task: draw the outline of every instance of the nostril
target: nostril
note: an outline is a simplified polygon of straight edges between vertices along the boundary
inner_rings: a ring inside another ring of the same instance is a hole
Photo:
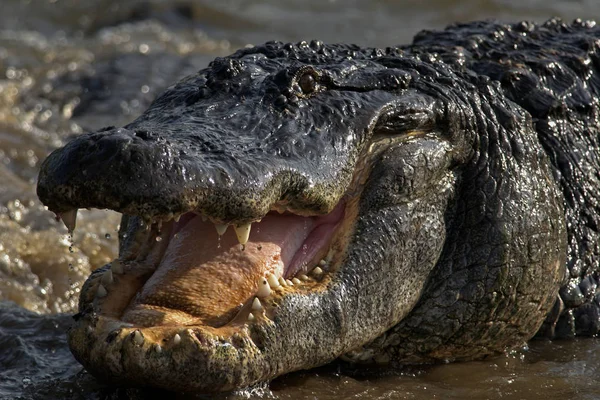
[[[153,134],[148,131],[143,129],[139,129],[134,131],[134,136],[136,136],[143,140],[149,140],[153,138]]]
[[[107,135],[94,135],[88,140],[88,144],[85,156],[87,160],[88,157],[99,160],[107,160],[122,152],[123,149],[127,148],[132,141],[132,137],[123,130],[119,129]]]

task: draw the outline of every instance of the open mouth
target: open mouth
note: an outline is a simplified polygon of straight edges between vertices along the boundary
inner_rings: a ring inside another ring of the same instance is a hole
[[[94,332],[108,343],[120,338],[158,354],[181,343],[184,336],[193,341],[206,342],[209,337],[235,343],[235,337],[253,340],[249,326],[276,319],[278,301],[287,295],[318,291],[326,288],[347,236],[348,222],[346,217],[356,205],[355,199],[345,196],[329,214],[318,216],[302,216],[286,211],[270,211],[261,221],[241,226],[213,224],[204,216],[190,212],[172,220],[148,224],[136,218],[132,222],[140,225],[135,238],[135,249],[119,258],[90,278],[82,295],[82,301],[92,306],[96,315],[102,317]],[[60,215],[67,224],[74,227],[73,212]]]
[[[324,216],[306,217],[285,213],[270,212],[259,222],[238,227],[222,225],[218,226],[192,213],[184,214],[178,221],[162,224],[160,231],[156,236],[151,234],[149,240],[166,242],[157,248],[160,260],[157,267],[123,311],[121,320],[138,326],[147,327],[159,325],[182,326],[200,325],[215,328],[242,321],[252,320],[262,308],[262,302],[276,290],[301,286],[303,282],[319,280],[327,268],[332,255],[327,256],[332,238],[344,215],[344,204],[340,203],[330,214]],[[141,260],[135,260],[123,264],[124,272],[135,271]],[[101,294],[109,288],[99,288]]]

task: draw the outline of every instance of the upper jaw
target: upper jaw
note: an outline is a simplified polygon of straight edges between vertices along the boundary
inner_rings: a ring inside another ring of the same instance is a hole
[[[207,115],[208,103],[173,121],[157,111],[144,115],[124,128],[108,128],[92,133],[82,135],[51,153],[41,166],[37,189],[38,196],[52,212],[62,213],[79,208],[106,208],[130,215],[137,215],[149,220],[168,219],[193,211],[206,215],[215,223],[243,224],[259,220],[272,209],[283,209],[299,214],[325,214],[331,211],[349,187],[359,155],[372,134],[381,114],[389,115],[389,110],[399,103],[395,95],[376,90],[365,99],[362,93],[335,93],[330,95],[340,106],[367,100],[367,105],[357,109],[350,119],[315,120],[313,107],[300,108],[295,116],[276,112],[264,104],[260,110],[251,110],[259,104],[259,99],[248,99],[235,117],[227,119],[222,115]],[[255,114],[264,114],[265,118],[256,120]],[[329,110],[334,114],[341,114],[340,110]],[[406,97],[409,103],[415,103],[411,97]],[[166,109],[165,114],[178,111]]]
[[[328,152],[323,152],[322,161],[296,160],[285,157],[276,160],[270,155],[247,155],[252,161],[241,165],[239,161],[226,154],[220,160],[211,160],[211,154],[188,154],[187,143],[152,141],[140,139],[134,130],[120,128],[80,136],[62,148],[55,151],[46,159],[41,167],[37,190],[39,198],[53,212],[62,213],[79,208],[108,208],[125,214],[141,216],[149,220],[168,219],[193,211],[209,216],[216,223],[246,223],[259,220],[272,209],[285,209],[298,213],[324,214],[332,210],[341,197],[351,177],[347,168],[338,168],[339,164],[353,163],[352,154],[343,155],[345,159],[332,160]]]

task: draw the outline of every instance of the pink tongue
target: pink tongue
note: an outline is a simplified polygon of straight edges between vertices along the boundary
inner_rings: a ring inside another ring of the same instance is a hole
[[[146,325],[180,323],[220,326],[232,319],[244,303],[256,293],[260,280],[271,272],[278,276],[284,275],[292,262],[296,265],[290,273],[294,273],[323,246],[322,241],[312,237],[304,243],[308,236],[314,229],[316,233],[333,230],[335,224],[328,223],[329,217],[305,217],[289,214],[269,214],[259,223],[254,223],[244,251],[239,243],[232,226],[219,238],[213,223],[203,222],[200,217],[186,215],[174,228],[176,234],[172,237],[163,259],[157,270],[145,284],[135,301],[128,309],[122,318],[131,322]]]

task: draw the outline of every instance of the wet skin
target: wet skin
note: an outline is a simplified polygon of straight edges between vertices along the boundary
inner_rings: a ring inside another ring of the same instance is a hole
[[[82,290],[76,322],[69,334],[70,347],[78,360],[94,375],[119,384],[156,386],[177,390],[222,391],[247,386],[291,371],[319,366],[340,357],[355,363],[401,364],[482,358],[520,345],[534,336],[556,337],[596,334],[600,329],[597,289],[598,277],[598,112],[600,31],[592,23],[551,21],[542,25],[477,22],[419,34],[412,45],[385,49],[363,49],[350,45],[325,45],[319,42],[288,44],[273,42],[239,51],[178,82],[159,97],[142,116],[123,128],[108,127],[79,137],[51,154],[41,167],[38,197],[73,229],[78,208],[108,208],[122,212],[119,259],[93,272]]]

